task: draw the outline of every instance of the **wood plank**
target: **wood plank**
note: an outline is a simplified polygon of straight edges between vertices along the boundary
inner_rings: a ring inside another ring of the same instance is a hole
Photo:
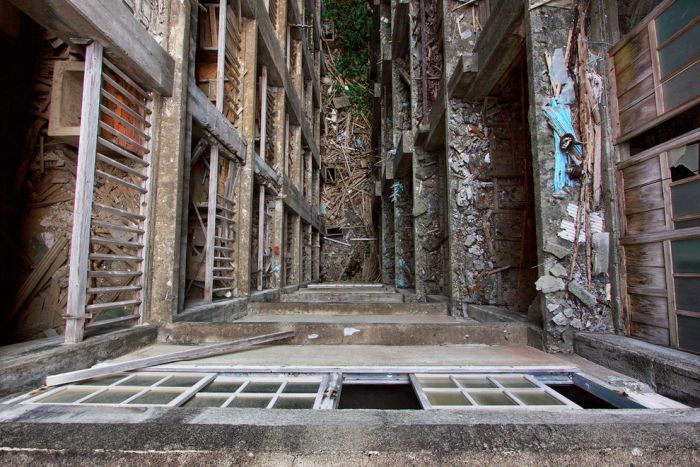
[[[629,245],[624,247],[625,258],[627,265],[637,265],[657,267],[664,267],[664,255],[661,241],[660,242],[651,243],[636,245]]]
[[[75,45],[75,38],[92,38],[106,47],[110,60],[146,89],[153,89],[165,96],[172,96],[175,63],[172,58],[145,29],[121,1],[107,0],[10,0],[18,7],[38,23],[58,36],[68,44]]]
[[[98,42],[93,42],[86,49],[79,145],[77,159],[76,180],[69,268],[67,314],[65,330],[65,343],[76,343],[82,341],[84,330],[88,264],[89,266],[89,249],[91,217],[97,146],[103,46]]]
[[[625,190],[625,214],[631,214],[650,211],[656,209],[664,209],[662,184],[659,182],[654,183]]]
[[[665,346],[669,346],[669,333],[667,329],[636,322],[631,322],[631,332],[632,336],[653,344]]]
[[[624,179],[624,187],[626,191],[633,188],[662,180],[661,174],[659,157],[655,157],[625,168],[622,172]]]
[[[634,104],[650,96],[654,91],[654,83],[653,76],[649,75],[636,84],[624,93],[618,97],[618,106],[621,111],[625,111]]]
[[[668,328],[669,324],[667,298],[654,296],[646,296],[635,294],[628,294],[631,314],[631,320],[636,323],[640,323],[663,328]]]
[[[627,282],[629,287],[646,287],[662,289],[666,288],[665,268],[633,265],[628,265],[627,270]]]
[[[198,359],[240,351],[256,345],[278,341],[294,337],[295,332],[290,331],[286,332],[278,332],[254,337],[178,351],[163,355],[142,358],[125,362],[116,363],[60,374],[46,376],[46,386],[53,386],[81,381],[88,379],[100,377],[122,372],[130,371],[180,361]]]
[[[631,236],[627,236],[621,239],[621,244],[626,245],[630,245],[648,243],[664,240],[676,240],[700,236],[700,227],[694,227],[690,228],[677,230],[668,230],[663,232],[643,234]]]
[[[666,230],[665,211],[662,209],[655,209],[655,210],[634,214],[626,216],[626,235],[633,235],[657,232],[661,232]]]
[[[635,36],[631,38],[627,44],[612,55],[614,63],[616,74],[618,74],[622,72],[642,56],[646,55],[650,56],[650,49],[648,29],[644,28]]]
[[[619,118],[621,132],[624,134],[629,133],[653,120],[653,119],[657,117],[657,110],[655,97],[654,93],[626,110],[620,113]]]

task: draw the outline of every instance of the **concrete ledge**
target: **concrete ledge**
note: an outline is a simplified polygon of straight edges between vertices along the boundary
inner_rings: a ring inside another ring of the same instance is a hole
[[[482,305],[466,304],[465,307],[467,316],[481,322],[510,322],[527,323],[527,318],[525,315],[509,310],[504,307],[489,305]]]
[[[254,302],[256,303],[260,303],[279,302],[281,294],[281,289],[267,289],[269,290],[255,291],[251,293],[248,302],[248,306],[250,309],[250,304]]]
[[[388,303],[384,304],[362,303],[313,303],[303,302],[299,303],[289,302],[282,303],[248,303],[248,312],[252,314],[278,314],[282,315],[295,314],[340,315],[362,315],[417,314],[447,315],[448,304],[444,303]]]
[[[280,344],[325,344],[336,345],[340,344],[359,345],[363,344],[384,345],[424,345],[457,344],[524,345],[527,341],[527,326],[513,323],[494,323],[396,324],[380,323],[362,324],[298,322],[294,323],[260,322],[240,323],[177,323],[162,329],[159,334],[159,341],[174,344],[197,344],[252,337],[258,335],[281,331],[295,331],[297,336]]]
[[[152,343],[156,340],[157,330],[155,326],[143,325],[98,336],[88,338],[78,344],[59,344],[55,347],[14,357],[8,357],[0,360],[0,396],[4,396],[12,393],[35,388],[44,385],[46,375],[82,369],[89,367],[100,361],[120,356]]]
[[[700,356],[648,343],[623,336],[606,334],[582,333],[574,335],[574,349],[577,354],[587,359],[639,380],[649,385],[657,392],[665,396],[694,407],[700,407]]]
[[[340,411],[158,408],[125,408],[38,406],[11,406],[0,409],[0,464],[62,465],[114,463],[148,465],[401,465],[408,463],[422,465],[563,465],[697,465],[700,460],[697,438],[700,428],[700,412],[694,409],[665,411],[636,410],[556,411],[537,410],[533,411],[386,411],[364,410]]]
[[[176,315],[173,319],[174,322],[230,322],[245,316],[248,299],[247,297],[242,297],[216,302],[197,305],[186,308],[183,312]]]

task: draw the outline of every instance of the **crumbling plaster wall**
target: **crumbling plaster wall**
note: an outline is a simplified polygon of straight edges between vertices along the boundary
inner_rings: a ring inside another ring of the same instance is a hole
[[[544,6],[526,12],[526,44],[529,73],[528,79],[530,102],[529,115],[532,145],[538,256],[538,273],[540,277],[536,283],[540,299],[533,304],[531,312],[542,317],[545,345],[549,351],[572,351],[573,332],[583,329],[594,331],[612,331],[613,311],[611,305],[612,293],[607,274],[593,275],[592,291],[587,290],[584,264],[585,254],[579,253],[572,280],[567,281],[571,266],[573,243],[559,237],[561,220],[572,220],[567,213],[567,206],[578,203],[580,185],[576,182],[571,186],[555,193],[554,186],[554,157],[553,134],[543,111],[552,101],[552,93],[545,52],[553,53],[557,48],[566,48],[569,30],[573,23],[574,10],[549,7]],[[602,157],[610,157],[607,152]]]

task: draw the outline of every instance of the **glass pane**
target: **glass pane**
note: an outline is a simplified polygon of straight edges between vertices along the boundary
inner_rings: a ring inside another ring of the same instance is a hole
[[[209,393],[232,393],[236,391],[242,384],[242,382],[224,381],[215,380],[200,391],[202,392]]]
[[[313,409],[315,398],[287,398],[281,397],[275,402],[274,408],[279,409]]]
[[[456,388],[456,386],[452,380],[448,377],[424,377],[418,379],[422,387],[427,388]]]
[[[468,406],[472,404],[465,398],[461,392],[455,392],[426,392],[426,395],[430,403],[434,406]]]
[[[470,392],[469,394],[474,400],[478,405],[487,406],[513,406],[518,404],[503,393],[499,392]]]
[[[678,315],[677,319],[678,323],[678,330],[679,346],[683,349],[692,351],[700,354],[700,319],[688,316]]]
[[[662,79],[683,66],[688,64],[694,57],[697,57],[700,51],[696,46],[700,41],[700,22],[691,27],[680,36],[676,38],[664,48],[659,51],[660,70]]]
[[[98,378],[93,379],[80,383],[81,386],[108,386],[124,378],[128,375],[121,374],[123,375],[117,375]]]
[[[495,379],[506,388],[533,388],[537,387],[537,385],[520,376],[512,376],[514,377],[506,376],[500,376]]]
[[[662,14],[657,17],[656,22],[657,39],[659,44],[664,42],[680,29],[687,24],[700,13],[700,3],[696,0],[676,0],[672,6],[665,10]]]
[[[284,387],[283,393],[312,393],[314,394],[318,391],[320,384],[315,382],[290,382]]]
[[[167,375],[137,375],[130,379],[119,384],[121,386],[151,386],[162,379]]]
[[[700,143],[696,143],[691,145],[685,146],[671,150],[668,154],[669,165],[671,170],[672,181],[676,181],[693,176],[698,175],[700,167]]]
[[[129,404],[142,404],[165,405],[172,401],[174,399],[181,394],[181,392],[171,391],[154,391],[152,390],[129,402]]]
[[[669,111],[691,100],[700,95],[700,80],[696,78],[700,73],[700,61],[693,65],[664,83],[662,86],[664,103],[664,110]]]
[[[700,213],[700,180],[694,181],[671,187],[672,193],[672,205],[674,218],[692,214]]]
[[[96,388],[66,388],[42,399],[43,400],[37,401],[40,403],[69,403],[74,402],[96,391]]]
[[[457,378],[458,382],[465,388],[493,388],[498,387],[492,382],[484,377],[473,377],[469,378]]]
[[[565,404],[544,391],[540,392],[530,391],[513,391],[513,395],[515,396],[526,405],[531,406],[560,406]]]
[[[244,388],[242,392],[247,393],[275,393],[279,388],[282,382],[251,382]]]
[[[673,265],[675,273],[696,273],[700,272],[700,238],[696,239],[671,241],[672,249]]]
[[[261,398],[255,397],[249,398],[240,396],[235,398],[229,406],[229,407],[240,408],[266,408],[271,400],[271,397],[267,397]]]
[[[691,219],[693,220],[679,221],[674,222],[675,229],[679,229],[695,227],[699,227],[700,225],[700,219]]]
[[[678,278],[674,278],[675,285],[676,307],[680,310],[700,312],[700,278]]]
[[[203,378],[200,376],[174,376],[163,382],[160,386],[173,387],[190,387],[194,385],[199,382]]]
[[[220,407],[227,399],[227,397],[207,397],[195,396],[186,402],[182,407]]]
[[[139,392],[139,390],[126,390],[110,389],[86,400],[85,403],[117,404],[123,402],[130,397],[133,396]]]

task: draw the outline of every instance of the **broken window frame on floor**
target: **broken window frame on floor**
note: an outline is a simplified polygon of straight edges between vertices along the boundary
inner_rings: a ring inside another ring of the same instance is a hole
[[[685,406],[657,394],[635,393],[621,393],[604,385],[591,376],[578,372],[535,369],[526,367],[515,367],[507,371],[484,368],[461,370],[419,368],[387,373],[378,368],[371,372],[358,372],[351,368],[330,370],[298,371],[304,368],[270,368],[198,367],[194,365],[166,365],[133,372],[119,372],[53,388],[42,388],[6,401],[4,404],[122,407],[196,407],[286,409],[338,410],[343,388],[347,385],[411,385],[422,410],[582,410],[583,408],[552,388],[557,385],[574,385],[619,409],[645,409],[680,408]],[[459,397],[461,403],[443,404],[431,402],[434,397],[447,394]],[[114,402],[100,401],[107,393],[125,392],[123,399],[118,397]],[[290,386],[315,385],[315,390],[305,389],[288,392]],[[309,403],[291,408],[286,404],[298,399],[304,399]],[[253,399],[267,403],[235,403],[242,399]],[[173,395],[168,399],[157,399],[157,393],[167,393]],[[203,403],[202,399],[218,399],[219,405]],[[65,392],[78,394],[66,399],[59,395]],[[506,402],[501,404],[486,399],[495,399]],[[528,403],[528,396],[539,399]],[[258,385],[255,391],[246,390]]]
[[[144,278],[148,265],[148,231],[151,185],[151,134],[153,93],[143,88],[103,56],[103,47],[96,41],[86,46],[80,124],[75,199],[69,269],[69,281],[65,335],[67,344],[82,341],[85,329],[125,322],[142,322],[146,283]],[[136,194],[137,213],[124,208],[115,195],[113,205],[94,203],[94,191],[104,183],[109,183]],[[100,314],[123,309],[121,316],[99,320]],[[95,253],[100,245],[108,247],[112,252],[108,254]],[[114,231],[132,236],[128,239],[113,236]],[[109,232],[111,239],[98,233],[98,229]],[[113,281],[125,278],[129,281],[117,283]],[[112,222],[105,222],[105,214],[107,219],[120,219]],[[129,299],[123,299],[122,294],[132,295]],[[136,253],[126,253],[120,247]],[[94,283],[102,277],[104,283]]]

